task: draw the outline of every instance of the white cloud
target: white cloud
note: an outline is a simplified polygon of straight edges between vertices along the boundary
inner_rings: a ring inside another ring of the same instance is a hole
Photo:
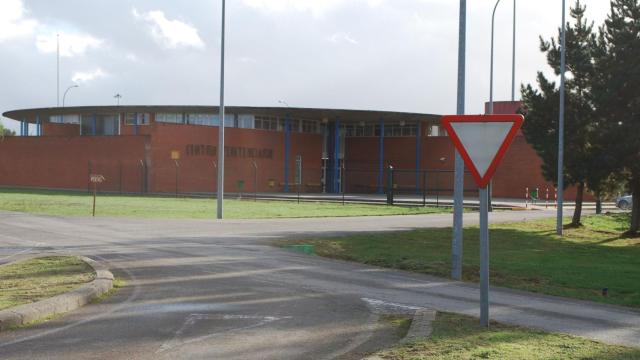
[[[238,58],[238,61],[245,64],[253,64],[257,63],[257,60],[254,58],[246,56],[244,56]]]
[[[0,3],[0,42],[19,37],[32,34],[39,23],[35,20],[25,18],[25,10],[22,0],[2,0]]]
[[[88,34],[59,32],[60,55],[64,57],[71,57],[84,54],[89,48],[99,48],[103,45],[103,40],[94,37]],[[53,32],[50,32],[45,35],[38,35],[36,38],[36,46],[38,50],[44,53],[54,53],[57,49],[57,34]]]
[[[352,36],[347,33],[341,32],[337,32],[339,33],[334,33],[334,34],[327,38],[327,40],[333,43],[347,42],[355,45],[358,44],[358,41],[352,37]]]
[[[72,81],[75,83],[84,83],[108,76],[109,75],[100,68],[94,69],[96,70],[85,72],[75,72],[72,77]]]
[[[248,6],[262,11],[271,13],[276,12],[281,12],[289,10],[293,10],[301,12],[310,12],[313,16],[318,17],[323,15],[328,12],[337,8],[345,3],[345,0],[243,0],[244,4]]]
[[[165,15],[163,11],[157,10],[139,13],[134,7],[131,12],[135,18],[144,21],[149,25],[151,33],[155,40],[164,46],[171,49],[181,47],[193,47],[198,49],[202,49],[206,46],[200,37],[196,28],[190,24],[177,20],[169,20]]]

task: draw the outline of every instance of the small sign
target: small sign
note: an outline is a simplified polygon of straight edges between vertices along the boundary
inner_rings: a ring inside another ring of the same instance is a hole
[[[95,174],[91,174],[90,177],[90,182],[93,183],[101,183],[105,181],[105,177],[103,175]]]
[[[524,120],[523,115],[511,114],[501,114],[499,115],[458,115],[446,116],[442,117],[442,123],[454,145],[464,160],[465,164],[472,174],[479,188],[485,188],[496,170],[498,165],[515,137]]]
[[[176,150],[172,150],[171,153],[171,159],[174,160],[179,160],[180,158],[180,151]]]

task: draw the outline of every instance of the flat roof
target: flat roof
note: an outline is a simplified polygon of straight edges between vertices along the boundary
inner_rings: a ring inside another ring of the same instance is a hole
[[[377,122],[381,120],[393,122],[406,121],[439,122],[441,115],[404,112],[366,110],[331,109],[323,108],[268,107],[234,106],[226,106],[225,111],[229,113],[243,113],[261,115],[281,116],[288,115],[294,118],[300,118],[314,120],[321,120],[325,118],[332,120],[338,119],[345,122]],[[219,113],[219,106],[181,105],[122,105],[118,106],[94,106],[60,107],[21,109],[4,112],[3,116],[15,120],[36,123],[36,116],[47,117],[54,115],[66,115],[75,114],[79,115],[108,114],[128,112],[153,113],[169,112],[188,113]]]

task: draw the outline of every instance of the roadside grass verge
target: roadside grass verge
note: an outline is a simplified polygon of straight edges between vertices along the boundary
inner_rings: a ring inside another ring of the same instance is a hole
[[[628,238],[621,235],[629,226],[630,214],[608,214],[584,217],[582,227],[566,229],[564,237],[555,236],[555,220],[551,219],[492,225],[490,232],[490,280],[493,285],[553,295],[640,308],[640,238]],[[280,242],[283,246],[294,244],[311,244],[318,255],[384,267],[411,271],[449,278],[451,250],[451,228],[434,229],[401,232],[369,233],[329,238],[305,239]],[[464,229],[463,281],[479,282],[479,238],[477,226]],[[603,296],[603,288],[607,288],[607,296]]]
[[[316,202],[275,201],[225,199],[225,217],[229,219],[251,219],[360,216],[401,215],[441,213],[451,212],[450,208],[442,208],[414,206],[396,206],[361,204]],[[214,199],[209,198],[109,195],[99,194],[96,203],[96,216],[115,217],[183,219],[215,219],[217,205]],[[79,216],[91,216],[92,204],[92,196],[78,192],[14,189],[0,188],[0,210],[21,212],[46,215]]]
[[[81,285],[94,280],[95,276],[93,268],[79,258],[70,256],[48,256],[21,261],[0,266],[0,310],[20,305],[31,303],[67,292]]]
[[[421,359],[558,359],[574,360],[583,359],[620,360],[631,359],[640,359],[640,350],[625,347],[608,345],[593,341],[563,334],[549,333],[496,323],[492,323],[489,329],[482,328],[477,319],[471,317],[446,313],[438,313],[434,322],[432,336],[428,339],[421,340],[382,351],[375,355],[388,360]]]

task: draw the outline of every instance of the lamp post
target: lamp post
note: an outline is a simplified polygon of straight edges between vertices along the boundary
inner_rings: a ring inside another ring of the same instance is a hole
[[[219,126],[218,141],[218,172],[217,195],[217,219],[223,219],[224,213],[223,205],[224,195],[224,163],[225,159],[224,152],[224,137],[225,121],[224,117],[225,113],[224,94],[224,81],[225,59],[224,55],[225,51],[225,0],[222,0],[222,10],[221,15],[222,19],[221,24],[221,49],[220,88]]]
[[[463,242],[462,236],[463,220],[464,170],[464,162],[459,152],[455,149],[454,164],[454,207],[453,222],[451,270],[451,277],[456,280],[461,280],[462,276],[462,264]],[[463,115],[465,111],[465,97],[466,53],[466,0],[460,0],[459,19],[458,69],[457,80],[457,114]],[[436,206],[438,206],[439,198],[436,191]],[[444,165],[445,158],[441,158],[441,161]]]
[[[488,114],[492,115],[494,111],[493,97],[494,63],[494,44],[495,22],[495,14],[498,6],[501,0],[497,0],[494,7],[492,15],[491,28],[491,39],[490,62],[490,96]],[[493,210],[492,205],[492,182],[490,182],[487,188],[488,194],[488,211],[490,212]]]
[[[512,81],[511,102],[515,101],[515,74],[516,42],[516,16],[517,0],[513,0],[513,26],[512,49]]]
[[[77,88],[80,86],[76,84],[73,85],[68,87],[65,91],[63,96],[62,107],[65,107],[65,101],[67,93],[73,88]]]
[[[565,85],[566,59],[566,32],[565,15],[566,11],[565,0],[562,0],[562,19],[561,42],[561,55],[560,74],[561,78],[560,85],[559,125],[558,132],[558,167],[557,194],[558,198],[557,209],[556,229],[557,235],[563,236],[563,198],[564,188],[563,169],[564,147],[564,141]]]

